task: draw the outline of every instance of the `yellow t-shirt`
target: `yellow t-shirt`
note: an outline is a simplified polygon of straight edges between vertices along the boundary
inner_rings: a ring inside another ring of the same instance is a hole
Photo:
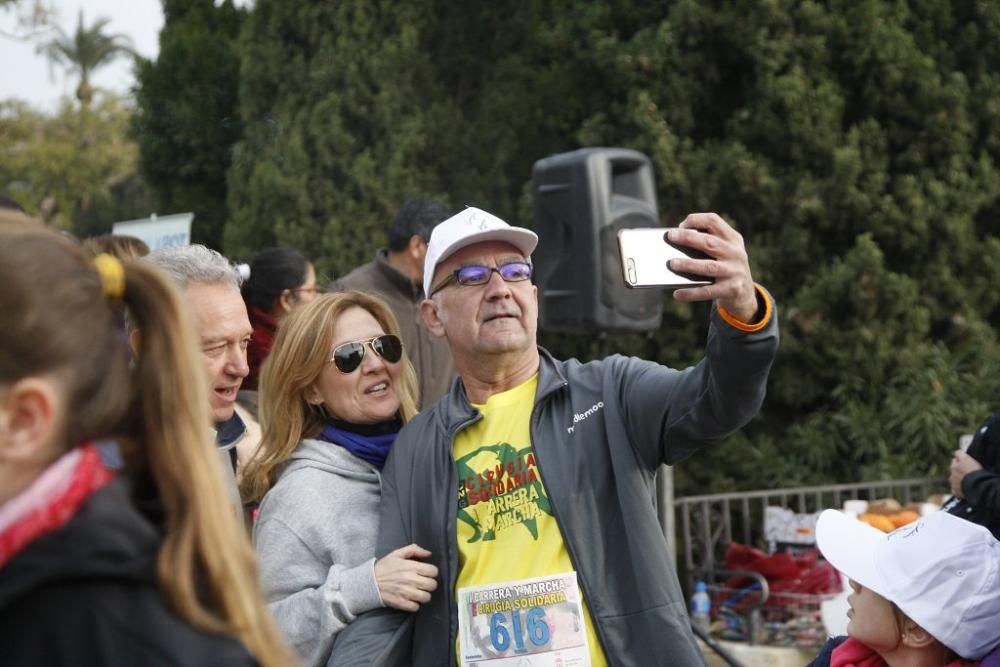
[[[537,372],[530,380],[508,391],[491,396],[485,405],[476,405],[483,415],[481,420],[462,431],[455,440],[453,452],[459,477],[457,533],[459,556],[459,571],[456,584],[456,594],[459,589],[569,572],[574,569],[550,505],[534,456],[530,435],[530,418],[538,382]],[[583,610],[592,666],[603,667],[607,665],[584,598]]]

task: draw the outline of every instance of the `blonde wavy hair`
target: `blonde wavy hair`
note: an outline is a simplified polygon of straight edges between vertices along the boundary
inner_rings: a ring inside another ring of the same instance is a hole
[[[317,437],[327,420],[321,407],[310,403],[306,397],[331,357],[335,327],[340,316],[349,309],[361,308],[370,313],[386,332],[399,336],[400,330],[392,311],[379,297],[360,291],[349,291],[340,293],[320,295],[312,301],[293,310],[280,327],[269,355],[262,368],[259,386],[259,419],[263,434],[259,448],[244,472],[240,489],[245,503],[259,501],[275,482],[281,467],[302,439]],[[404,347],[399,391],[401,401],[399,416],[404,423],[415,415],[418,396],[416,373]]]

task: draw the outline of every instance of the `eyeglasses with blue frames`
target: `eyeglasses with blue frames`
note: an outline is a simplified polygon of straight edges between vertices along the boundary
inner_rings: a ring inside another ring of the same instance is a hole
[[[504,263],[497,267],[491,267],[480,265],[470,265],[461,267],[453,271],[432,290],[429,296],[431,297],[454,281],[464,286],[482,285],[488,283],[494,272],[498,273],[505,282],[519,282],[529,280],[532,275],[532,265],[527,261],[514,261]]]
[[[365,348],[370,347],[374,353],[389,363],[396,363],[400,361],[402,355],[403,347],[399,338],[392,334],[382,334],[369,339],[344,343],[334,349],[331,360],[340,372],[346,374],[353,373],[361,364],[365,354]]]

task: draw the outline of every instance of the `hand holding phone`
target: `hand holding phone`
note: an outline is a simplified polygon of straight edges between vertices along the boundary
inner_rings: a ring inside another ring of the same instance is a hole
[[[671,270],[669,266],[670,260],[676,258],[712,259],[709,255],[689,247],[671,243],[667,239],[667,228],[633,228],[621,230],[617,233],[624,279],[628,287],[636,288],[651,287],[664,287],[674,289],[709,285],[715,282],[711,277]]]
[[[706,301],[715,301],[721,309],[735,320],[744,323],[756,323],[761,306],[769,303],[766,299],[760,300],[755,286],[743,237],[727,222],[714,212],[690,213],[676,228],[669,230],[669,235],[674,243],[686,245],[702,250],[712,256],[709,261],[680,260],[673,262],[695,270],[704,269],[704,273],[715,279],[712,284],[691,287],[674,291],[673,295],[676,300],[685,302]]]

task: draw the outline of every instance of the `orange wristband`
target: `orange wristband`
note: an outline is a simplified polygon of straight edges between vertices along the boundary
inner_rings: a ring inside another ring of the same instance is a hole
[[[720,304],[716,304],[720,315],[729,325],[739,330],[746,332],[755,332],[761,330],[768,324],[773,312],[773,305],[766,291],[762,289],[756,282],[754,285],[756,294],[763,299],[764,305],[764,312],[759,322],[753,323],[747,323],[740,320],[731,314]]]

